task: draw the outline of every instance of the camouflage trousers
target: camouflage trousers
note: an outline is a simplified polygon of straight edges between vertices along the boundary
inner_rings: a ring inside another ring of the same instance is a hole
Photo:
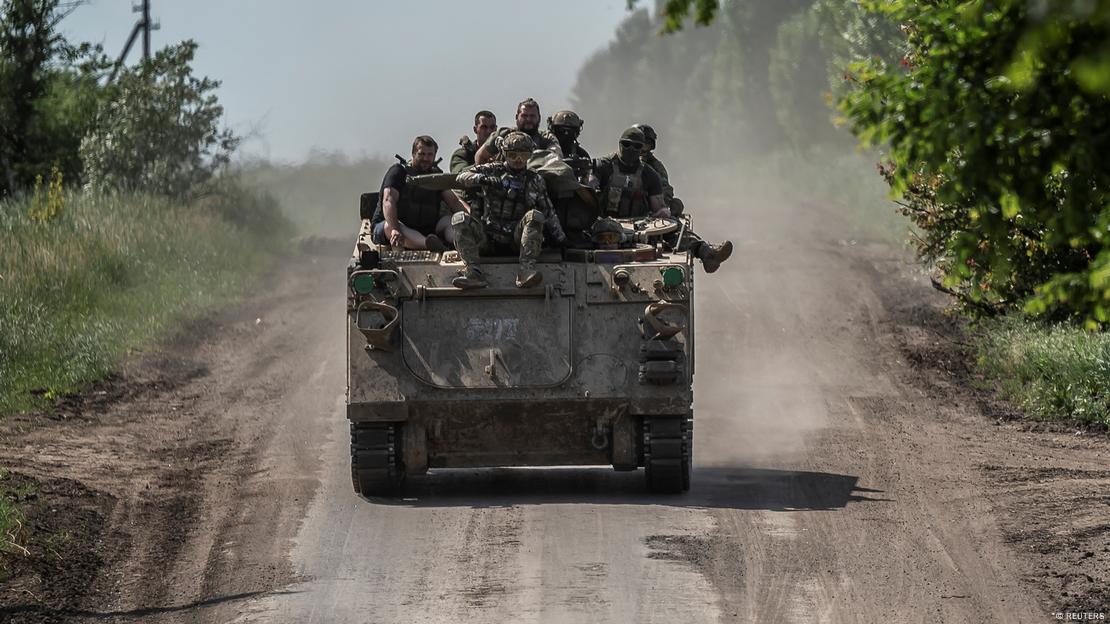
[[[496,222],[486,223],[464,212],[458,212],[453,215],[451,223],[455,236],[455,246],[463,261],[468,265],[478,265],[481,256],[496,255],[519,252],[520,261],[538,259],[542,248],[544,216],[539,210],[529,210],[518,222]]]
[[[667,235],[662,239],[666,246],[677,252],[681,252],[690,251],[697,255],[701,247],[706,242],[698,234],[687,228],[680,238],[678,232]]]

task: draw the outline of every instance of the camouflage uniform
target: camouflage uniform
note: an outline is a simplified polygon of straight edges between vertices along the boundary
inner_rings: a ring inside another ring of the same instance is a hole
[[[482,214],[455,213],[452,218],[456,247],[469,272],[478,269],[481,255],[491,255],[508,251],[517,252],[524,270],[533,272],[545,237],[559,244],[566,238],[548,195],[546,187],[540,174],[526,168],[520,171],[513,171],[500,161],[475,166],[459,174],[457,181],[467,187],[482,184],[481,193],[484,197]],[[490,185],[491,179],[499,182],[496,186]]]
[[[463,212],[453,214],[452,223],[456,230],[456,247],[465,262],[477,264],[479,256],[509,247],[520,252],[521,258],[538,259],[545,232],[553,241],[561,241],[565,237],[558,219],[555,215],[542,176],[528,168],[518,172],[511,171],[503,162],[478,165],[458,175],[458,183],[469,185],[480,176],[494,176],[503,180],[502,187],[483,187],[483,214],[477,217]]]
[[[468,136],[464,136],[459,141],[460,147],[453,152],[450,161],[450,173],[458,173],[474,165],[475,159],[475,155],[478,149],[478,145]]]

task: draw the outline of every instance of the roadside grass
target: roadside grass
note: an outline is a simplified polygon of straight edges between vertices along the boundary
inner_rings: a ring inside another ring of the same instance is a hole
[[[166,199],[147,195],[66,193],[60,213],[45,222],[30,217],[30,198],[0,201],[0,415],[37,409],[106,375],[127,352],[173,329],[174,323],[235,298],[266,265],[290,227],[275,211],[272,200],[227,181],[219,191],[189,205],[177,205]]]
[[[1019,406],[1031,418],[1042,420],[1073,420],[1110,426],[1110,334],[1090,332],[1080,328],[1062,325],[1047,326],[1018,316],[982,321],[973,341],[980,370],[997,382],[1001,396]]]
[[[5,561],[9,555],[26,555],[27,551],[23,544],[25,543],[24,519],[22,513],[16,503],[16,499],[26,496],[27,492],[11,490],[6,483],[7,472],[0,468],[0,582],[6,579],[9,573]]]

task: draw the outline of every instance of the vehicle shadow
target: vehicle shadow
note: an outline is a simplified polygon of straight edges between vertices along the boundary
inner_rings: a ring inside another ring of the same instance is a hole
[[[851,502],[888,502],[892,499],[869,496],[883,491],[860,486],[856,476],[817,472],[738,467],[695,467],[691,491],[680,495],[657,495],[646,491],[642,470],[633,472],[617,472],[609,468],[576,468],[506,468],[459,470],[436,470],[426,475],[408,479],[403,497],[392,499],[379,498],[365,499],[368,504],[420,507],[472,507],[476,508],[576,503],[618,505],[655,505],[683,507],[785,511],[841,509]]]

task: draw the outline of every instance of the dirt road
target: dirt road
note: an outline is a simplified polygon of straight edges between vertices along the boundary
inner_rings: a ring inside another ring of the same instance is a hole
[[[363,500],[351,493],[344,411],[342,259],[326,256],[284,273],[271,291],[184,334],[168,351],[143,357],[109,387],[63,410],[66,423],[6,423],[3,464],[101,493],[89,513],[98,518],[98,572],[76,596],[17,598],[0,609],[15,621],[276,622],[1048,622],[1053,611],[1108,611],[1110,572],[1110,449],[1105,436],[995,422],[992,404],[966,387],[967,366],[955,357],[950,322],[940,314],[932,291],[898,252],[886,246],[855,242],[848,227],[813,217],[813,207],[751,200],[732,222],[699,221],[700,231],[737,242],[736,255],[716,276],[698,276],[698,353],[695,414],[695,471],[693,491],[678,497],[647,496],[640,474],[598,469],[441,470],[415,482],[407,499],[389,502]]]

